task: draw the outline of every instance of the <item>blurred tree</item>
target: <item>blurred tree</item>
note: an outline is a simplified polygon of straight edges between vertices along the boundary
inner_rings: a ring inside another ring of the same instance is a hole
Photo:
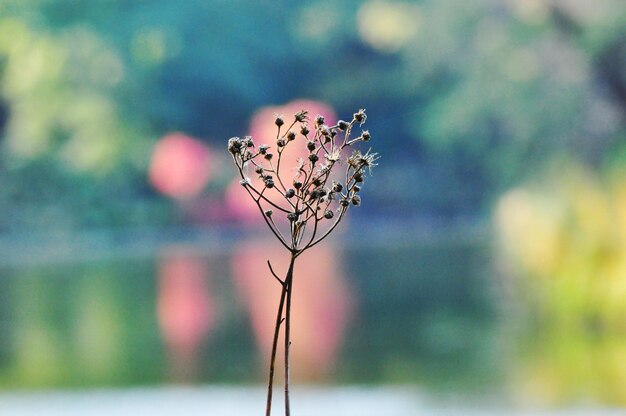
[[[382,168],[373,179],[388,183],[369,206],[386,215],[422,215],[432,219],[482,214],[499,193],[563,153],[575,154],[598,167],[624,136],[626,36],[623,26],[626,8],[622,0],[600,0],[592,3],[574,0],[481,0],[461,3],[453,0],[334,2],[329,0],[258,2],[188,1],[181,5],[162,0],[130,2],[120,1],[66,3],[62,1],[0,1],[0,93],[4,117],[0,179],[1,228],[156,225],[178,223],[175,203],[158,196],[146,183],[146,170],[152,144],[164,135],[177,130],[221,147],[226,136],[245,133],[249,116],[261,106],[304,97],[328,102],[342,115],[361,105],[377,116],[369,128],[387,143],[381,153],[397,162]],[[218,180],[210,190],[218,192],[223,183]]]

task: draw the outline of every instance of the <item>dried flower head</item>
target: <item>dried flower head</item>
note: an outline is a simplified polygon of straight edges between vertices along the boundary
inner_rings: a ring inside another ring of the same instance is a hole
[[[366,170],[369,175],[379,158],[377,153],[353,150],[348,158],[345,154],[358,143],[370,141],[370,131],[362,131],[360,137],[350,138],[351,131],[355,124],[363,125],[367,118],[364,109],[359,109],[350,122],[341,120],[334,126],[328,127],[323,116],[317,115],[309,127],[308,111],[304,110],[297,112],[286,133],[281,134],[281,127],[286,123],[281,115],[276,115],[274,122],[278,129],[274,153],[270,152],[270,147],[265,144],[255,147],[252,137],[233,137],[228,140],[228,150],[241,178],[241,183],[259,209],[263,218],[273,234],[291,254],[291,264],[286,277],[282,280],[271,270],[275,278],[280,282],[282,290],[278,316],[282,318],[285,307],[284,318],[277,321],[274,339],[278,339],[280,328],[284,324],[286,334],[285,343],[287,353],[289,348],[289,338],[291,286],[295,260],[303,252],[324,240],[339,224],[351,206],[359,206],[361,202],[360,190]],[[292,147],[299,146],[306,156],[294,161],[287,161],[286,146]],[[269,380],[266,414],[271,414],[272,371]],[[258,175],[253,182],[246,174],[250,165],[254,166],[254,172]],[[271,367],[273,369],[277,350],[275,341],[272,347]],[[298,130],[305,140],[298,142],[294,130]],[[284,392],[288,396],[288,380]],[[286,353],[285,367],[289,367]]]
[[[302,110],[295,114],[295,120],[298,122],[303,122],[307,119],[308,115],[308,111],[303,109],[304,110]]]
[[[365,109],[361,109],[356,113],[354,113],[353,118],[356,122],[360,123],[360,125],[364,124],[367,118],[367,117],[365,113]]]
[[[370,169],[378,164],[374,163],[377,161],[379,157],[377,153],[372,153],[368,150],[364,155],[359,150],[355,150],[352,155],[348,159],[348,164],[355,169],[358,170],[364,168],[366,168]]]

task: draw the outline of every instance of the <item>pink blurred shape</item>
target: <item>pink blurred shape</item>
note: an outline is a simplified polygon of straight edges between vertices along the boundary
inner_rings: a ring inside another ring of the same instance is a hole
[[[164,341],[169,351],[173,366],[173,373],[185,379],[194,374],[194,364],[197,360],[197,351],[205,338],[214,325],[215,321],[215,305],[210,296],[210,290],[207,279],[208,275],[208,266],[202,258],[179,249],[175,249],[165,254],[159,264],[158,275],[159,280],[158,295],[158,320]]]
[[[324,379],[331,370],[341,345],[352,304],[350,292],[341,269],[340,258],[331,245],[315,247],[299,257],[295,267],[292,312],[292,345],[290,350],[292,359],[292,373],[297,379],[311,381]],[[252,240],[239,246],[233,253],[233,270],[236,287],[250,313],[254,333],[262,353],[263,367],[269,362],[277,309],[280,295],[280,287],[267,268],[266,261],[272,258],[272,266],[279,275],[284,273],[288,266],[288,253],[276,241]],[[282,339],[279,345],[278,362],[282,362]]]
[[[214,170],[212,165],[213,157],[208,146],[196,139],[181,133],[171,133],[159,140],[154,147],[149,170],[149,179],[152,185],[160,192],[171,197],[182,199],[186,199],[196,196],[206,185],[212,176]]]
[[[336,113],[328,104],[310,100],[300,99],[288,103],[284,105],[263,107],[254,114],[251,119],[249,133],[253,138],[257,146],[263,144],[269,145],[275,152],[277,127],[274,123],[277,114],[284,115],[285,123],[281,130],[281,134],[287,131],[287,127],[292,123],[295,114],[304,109],[308,110],[310,119],[310,129],[313,130],[312,121],[317,115],[325,116],[326,124],[331,125],[336,123]],[[227,188],[226,203],[229,209],[238,219],[248,222],[264,222],[256,205],[239,183],[240,178],[236,177]],[[286,187],[291,184],[296,173],[297,162],[299,158],[306,158],[309,153],[305,146],[306,142],[302,136],[298,136],[296,142],[289,144],[284,150],[280,176]],[[261,182],[252,170],[248,174],[252,182],[258,189],[262,189]],[[277,189],[265,195],[276,203],[283,197],[276,193]],[[298,122],[293,128],[294,132],[299,134],[300,127]]]

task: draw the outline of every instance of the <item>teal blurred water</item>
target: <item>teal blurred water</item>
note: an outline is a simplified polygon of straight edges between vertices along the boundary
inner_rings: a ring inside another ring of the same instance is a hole
[[[264,252],[269,244],[264,240],[214,240],[210,237],[201,242],[167,243],[131,251],[123,242],[108,249],[80,244],[55,257],[57,261],[6,261],[0,272],[0,387],[13,389],[134,386],[141,385],[216,383],[256,384],[264,382],[267,357],[263,342],[264,327],[259,322],[274,319],[275,302],[268,297],[279,289],[265,274],[264,255],[276,261],[284,252]],[[351,242],[347,235],[310,262],[332,262],[319,276],[305,260],[302,274],[302,310],[296,311],[294,339],[294,375],[296,382],[330,384],[414,384],[434,391],[465,392],[494,390],[502,380],[507,356],[502,344],[497,315],[498,307],[487,242],[480,238],[461,239],[454,237],[402,240],[391,234],[384,242]],[[250,276],[249,270],[259,270],[259,276]]]

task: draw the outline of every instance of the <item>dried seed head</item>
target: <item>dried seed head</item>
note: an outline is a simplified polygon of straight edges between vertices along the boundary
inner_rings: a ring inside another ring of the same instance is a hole
[[[310,151],[314,151],[316,147],[315,142],[311,141],[308,141],[307,144],[307,149]]]
[[[309,155],[308,159],[313,163],[317,162],[319,158],[318,157],[316,154],[313,153]]]
[[[368,130],[366,130],[361,133],[362,140],[366,142],[370,140],[371,136]]]
[[[265,155],[270,147],[266,145],[263,145],[259,146],[259,153]]]
[[[294,181],[293,184],[294,188],[297,190],[301,188],[303,184],[301,183],[303,182],[298,181]]]
[[[265,159],[269,161],[270,160],[272,159],[273,155],[272,153],[266,153],[264,156]]]
[[[269,178],[264,179],[264,183],[267,188],[270,189],[274,187],[274,182],[272,178],[271,177]]]
[[[320,126],[324,124],[325,120],[325,118],[321,115],[317,115],[315,119],[315,125],[319,127]]]
[[[279,127],[281,127],[284,123],[284,121],[282,117],[278,116],[275,120],[275,124]]]
[[[235,154],[239,153],[241,148],[242,144],[239,137],[233,137],[228,140],[228,151],[234,155]]]
[[[246,186],[251,185],[251,182],[249,178],[245,178],[239,181],[240,184],[245,187]]]
[[[326,210],[324,214],[324,218],[329,219],[333,218],[334,214],[332,210]]]
[[[306,120],[308,115],[308,111],[304,109],[295,114],[295,120],[298,122],[302,122]]]
[[[336,181],[333,181],[332,186],[333,193],[334,192],[341,192],[343,188],[343,185],[340,183]]]
[[[348,127],[348,125],[350,124],[343,120],[339,120],[337,124],[337,126],[340,130],[345,131]]]
[[[264,170],[262,166],[258,166],[255,168],[255,172],[258,174],[263,174]]]
[[[246,146],[247,147],[252,147],[254,146],[253,139],[251,136],[244,136],[244,137],[242,140],[242,144]]]
[[[285,196],[288,198],[293,198],[291,197],[295,196],[295,190],[290,188],[285,192]]]
[[[287,144],[286,143],[285,139],[282,138],[277,140],[277,146],[279,147],[283,147]]]
[[[315,186],[319,186],[322,185],[323,181],[321,178],[315,178],[313,181],[313,183]]]
[[[364,182],[363,181],[363,174],[360,172],[356,172],[353,177],[356,183]]]
[[[358,195],[353,195],[351,199],[351,203],[355,206],[359,206],[361,203],[361,197]]]
[[[289,141],[291,141],[295,140],[296,135],[291,129],[287,134],[286,136]]]
[[[346,207],[349,206],[350,202],[346,199],[344,198],[343,200],[342,198],[339,202],[342,207]]]
[[[354,192],[359,192],[361,189],[361,187],[357,185],[354,185],[353,188]]]
[[[287,217],[290,222],[293,222],[297,220],[298,219],[298,215],[295,213],[290,213],[286,215],[288,216]]]
[[[378,164],[374,162],[376,162],[379,158],[377,153],[370,153],[369,151],[365,154],[361,154],[359,150],[353,152],[353,153],[348,159],[348,164],[357,170],[366,167],[370,169]]]
[[[303,136],[307,136],[309,133],[310,132],[307,125],[305,124],[306,125],[302,125],[301,128],[300,132]]]
[[[365,113],[365,109],[361,109],[356,113],[354,113],[354,120],[355,120],[361,124],[361,125],[366,121],[367,117]]]
[[[274,212],[270,209],[266,210],[264,213],[267,217],[271,217],[273,213]]]

